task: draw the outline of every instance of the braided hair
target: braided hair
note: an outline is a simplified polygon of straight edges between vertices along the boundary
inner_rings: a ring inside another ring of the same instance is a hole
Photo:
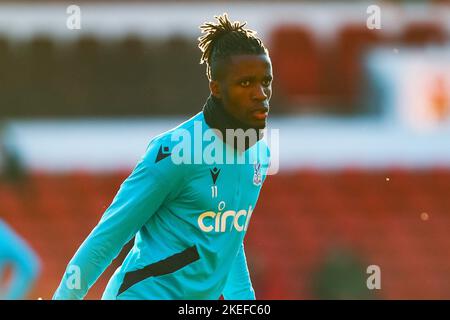
[[[218,65],[221,61],[225,61],[233,55],[246,54],[268,54],[268,51],[260,39],[256,35],[256,31],[245,28],[246,22],[242,23],[238,21],[231,22],[225,12],[223,15],[213,17],[217,19],[218,23],[206,22],[200,26],[203,35],[198,38],[199,42],[198,46],[202,52],[200,64],[206,63],[206,72],[208,79],[213,80],[217,79],[219,71]]]

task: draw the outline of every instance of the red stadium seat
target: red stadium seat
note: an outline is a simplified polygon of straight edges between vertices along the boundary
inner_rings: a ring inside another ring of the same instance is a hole
[[[416,23],[418,22],[409,24],[405,27],[402,34],[399,39],[401,42],[403,44],[411,46],[422,46],[432,44],[442,45],[446,43],[449,39],[448,35],[442,25],[433,23]]]
[[[381,44],[384,39],[378,30],[369,30],[363,25],[346,25],[337,34],[336,44],[328,54],[328,60],[330,64],[326,69],[329,74],[329,79],[327,83],[328,90],[339,98],[343,109],[340,111],[344,112],[348,111],[357,100],[362,91],[363,69],[364,56],[366,52],[376,45]]]
[[[272,62],[276,71],[277,80],[275,83],[279,86],[278,90],[289,97],[292,100],[307,101],[308,99],[315,98],[320,94],[321,83],[320,58],[319,49],[311,32],[308,28],[297,25],[281,26],[275,29],[272,34],[270,44],[270,49]]]

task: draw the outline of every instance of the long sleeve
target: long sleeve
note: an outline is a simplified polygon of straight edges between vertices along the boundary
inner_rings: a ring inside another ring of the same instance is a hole
[[[0,272],[2,267],[2,266],[7,264],[12,266],[12,277],[7,288],[2,288],[0,295],[0,299],[10,300],[11,299],[24,299],[29,291],[32,287],[40,271],[40,265],[38,257],[30,247],[0,219]]]
[[[159,208],[182,183],[183,177],[181,165],[175,165],[166,152],[164,155],[161,150],[168,150],[167,144],[171,141],[165,143],[156,138],[149,146],[146,153],[130,175],[121,186],[113,201],[102,217],[100,221],[80,247],[70,262],[58,288],[52,299],[83,299],[89,289],[120,252],[122,248],[158,210]]]
[[[244,245],[242,244],[234,261],[223,292],[224,299],[229,300],[255,300],[255,293],[251,281],[248,268],[244,249]]]

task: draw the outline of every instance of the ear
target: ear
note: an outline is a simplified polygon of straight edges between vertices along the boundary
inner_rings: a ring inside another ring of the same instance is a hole
[[[220,99],[221,97],[221,92],[219,82],[216,80],[210,80],[209,82],[209,86],[212,97],[213,96]]]

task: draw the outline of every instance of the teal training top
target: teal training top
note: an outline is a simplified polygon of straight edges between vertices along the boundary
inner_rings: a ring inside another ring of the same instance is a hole
[[[0,279],[5,266],[11,266],[13,271],[8,287],[4,286],[0,286],[0,300],[24,299],[29,291],[32,287],[40,271],[40,263],[38,257],[22,238],[18,235],[0,218]]]
[[[117,194],[97,225],[80,247],[70,262],[59,286],[54,295],[53,299],[82,299],[90,288],[128,241],[135,237],[134,244],[124,261],[111,278],[103,294],[103,299],[219,299],[222,294],[225,299],[256,299],[250,278],[245,255],[243,241],[263,183],[267,174],[270,154],[266,142],[261,140],[243,152],[238,151],[213,133],[205,121],[202,111],[179,126],[152,139],[144,155],[127,179],[122,184]]]

